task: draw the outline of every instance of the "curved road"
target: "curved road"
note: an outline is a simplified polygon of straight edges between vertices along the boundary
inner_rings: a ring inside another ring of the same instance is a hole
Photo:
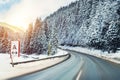
[[[77,52],[71,51],[68,52],[72,55],[71,56],[70,59],[66,60],[66,61],[55,66],[47,69],[45,70],[30,74],[14,78],[8,80],[120,80],[120,65],[112,63],[113,62],[106,61],[89,55],[83,54]]]

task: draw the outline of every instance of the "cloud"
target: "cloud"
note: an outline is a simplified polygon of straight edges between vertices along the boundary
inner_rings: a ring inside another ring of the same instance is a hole
[[[3,13],[11,8],[11,6],[20,2],[20,0],[0,0],[0,12]]]
[[[10,0],[0,0],[0,4],[8,3]]]
[[[43,19],[47,16],[49,15],[58,9],[62,6],[68,5],[69,4],[73,1],[77,1],[75,0],[22,0],[20,1],[19,2],[19,3],[12,5],[10,9],[3,14],[4,13],[0,13],[0,21],[9,23],[10,24],[18,26],[23,26],[21,27],[27,28],[28,24],[34,21],[37,17],[41,17]],[[9,0],[4,0],[7,2],[9,2]],[[0,3],[2,3],[1,1]]]

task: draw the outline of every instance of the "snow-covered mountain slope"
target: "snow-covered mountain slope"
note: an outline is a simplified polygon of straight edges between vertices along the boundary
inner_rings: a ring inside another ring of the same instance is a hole
[[[32,23],[26,33],[25,39],[24,42],[24,48],[23,52],[26,53],[31,54],[29,53],[34,53],[43,54],[41,53],[50,54],[55,54],[57,49],[57,46],[60,45],[79,46],[87,47],[91,47],[105,51],[106,50],[109,52],[116,52],[117,48],[119,48],[120,46],[120,0],[81,0],[74,2],[69,5],[65,7],[60,8],[60,9],[49,16],[43,21],[40,20],[42,19],[37,19],[34,25]]]
[[[80,46],[89,47],[93,47],[99,49],[106,50],[110,51],[115,52],[118,47],[120,47],[120,0],[80,0],[73,3],[68,6],[62,8],[52,14],[45,19],[46,23],[47,21],[47,26],[52,29],[55,28],[57,28],[57,35],[58,43],[64,45]]]

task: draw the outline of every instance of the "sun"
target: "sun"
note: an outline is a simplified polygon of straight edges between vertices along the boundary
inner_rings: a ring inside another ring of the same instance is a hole
[[[6,22],[8,23],[15,26],[20,28],[24,30],[25,31],[28,29],[29,21],[26,21],[24,18],[23,20],[17,19],[13,18],[15,19],[11,19],[8,21]]]
[[[31,22],[33,21],[31,20],[30,16],[22,15],[22,12],[18,14],[17,13],[15,10],[14,14],[8,15],[5,21],[6,22],[17,27],[19,27],[23,29],[25,32],[27,30],[30,23]],[[21,15],[20,16],[20,14],[21,14]]]

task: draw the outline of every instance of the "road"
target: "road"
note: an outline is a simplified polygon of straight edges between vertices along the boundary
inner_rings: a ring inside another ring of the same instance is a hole
[[[71,51],[68,52],[71,54],[71,57],[67,60],[66,61],[55,66],[47,69],[45,70],[30,74],[14,78],[8,80],[120,80],[120,65],[107,61],[104,60],[99,58],[94,57],[89,55],[83,54],[77,52]]]

